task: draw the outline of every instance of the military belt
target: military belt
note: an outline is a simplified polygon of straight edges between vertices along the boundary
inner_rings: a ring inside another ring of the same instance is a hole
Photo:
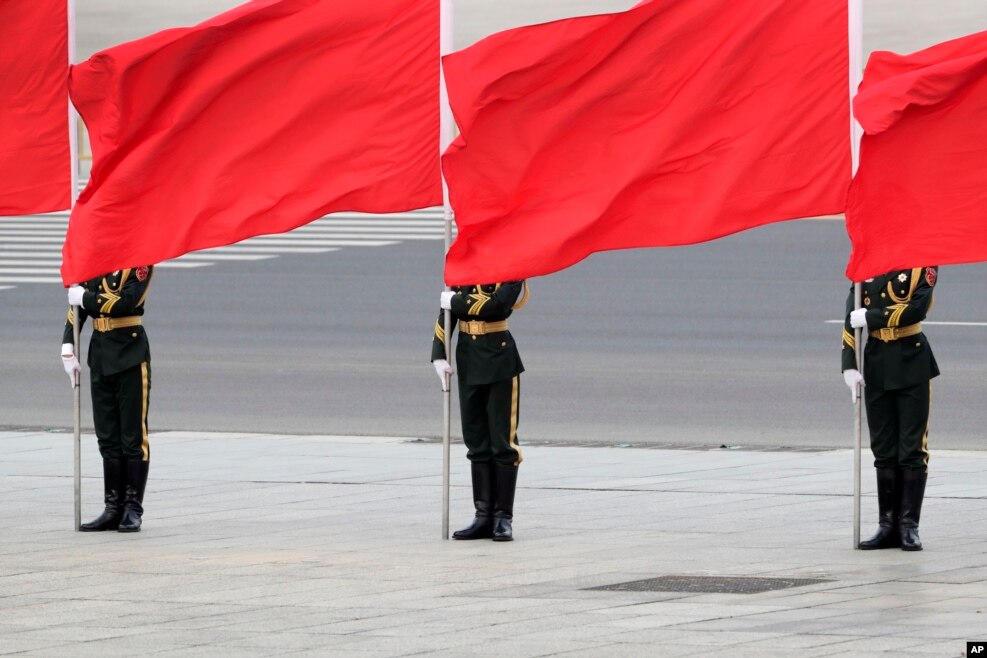
[[[108,332],[117,329],[132,327],[142,325],[142,320],[140,316],[129,316],[125,317],[114,318],[108,317],[99,317],[93,319],[93,327],[95,331],[104,332]]]
[[[883,342],[891,342],[900,339],[916,335],[922,332],[921,322],[903,327],[885,328],[875,330],[870,332],[870,337],[875,338]]]
[[[508,324],[507,320],[494,322],[476,321],[463,321],[459,323],[461,333],[469,335],[481,335],[506,331],[508,330]]]

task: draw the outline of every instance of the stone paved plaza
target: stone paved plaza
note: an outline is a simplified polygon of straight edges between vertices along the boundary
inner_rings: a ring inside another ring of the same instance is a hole
[[[0,654],[32,656],[567,656],[962,656],[967,640],[987,639],[987,516],[984,453],[934,453],[922,525],[924,552],[852,550],[852,451],[807,452],[527,446],[518,485],[514,543],[444,541],[441,537],[441,445],[401,438],[234,435],[169,432],[152,435],[152,461],[142,533],[74,533],[70,433],[4,432],[0,435]],[[808,579],[822,582],[756,593],[592,589],[669,575],[694,585],[700,576]],[[83,515],[86,520],[101,508],[98,454],[91,436],[83,436]],[[453,445],[452,527],[464,525],[472,513],[464,449]],[[863,534],[869,537],[876,515],[871,471],[864,469]]]

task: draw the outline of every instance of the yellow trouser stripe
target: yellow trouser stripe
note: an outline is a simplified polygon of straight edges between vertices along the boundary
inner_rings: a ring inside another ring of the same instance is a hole
[[[143,461],[149,461],[149,448],[147,420],[149,397],[149,382],[148,365],[146,361],[141,364],[142,384],[142,413],[141,420],[142,446]]]
[[[517,440],[517,428],[519,417],[519,376],[515,376],[512,381],[511,421],[510,430],[510,446],[516,451],[518,456],[514,466],[518,466],[523,460],[523,455]]]
[[[924,434],[922,440],[921,450],[923,454],[923,462],[926,467],[926,472],[927,472],[930,455],[928,451],[928,431],[929,419],[931,415],[932,387],[932,380],[929,380],[929,407],[927,415],[927,422]]]

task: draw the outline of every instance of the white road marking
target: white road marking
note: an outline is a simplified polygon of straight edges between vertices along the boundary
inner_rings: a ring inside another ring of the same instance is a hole
[[[179,257],[174,260],[181,261],[189,260],[200,261],[256,261],[276,258],[277,254],[270,253],[252,254],[229,254],[213,253],[205,254],[191,253]]]
[[[53,271],[57,273],[58,269],[57,267],[45,268],[31,268],[9,267],[11,268],[0,267],[0,274],[24,274],[28,275],[41,274],[49,274]]]
[[[338,248],[316,247],[280,247],[274,248],[258,246],[251,246],[245,243],[238,243],[238,244],[194,252],[192,253],[199,254],[228,253],[254,253],[258,252],[284,254],[317,254],[338,251]]]
[[[190,262],[182,262],[175,260],[171,260],[159,263],[155,266],[156,268],[185,269],[197,268],[209,266],[215,264],[212,262],[200,262],[196,261]]]
[[[11,266],[15,265],[20,266],[38,266],[43,265],[47,267],[54,267],[55,269],[59,269],[61,265],[61,259],[52,259],[22,260],[12,259],[0,256],[0,266]]]
[[[381,241],[359,240],[355,239],[351,240],[330,240],[318,238],[314,239],[273,239],[266,237],[261,238],[253,238],[248,242],[253,245],[274,247],[279,245],[292,246],[303,246],[307,245],[316,246],[352,247],[353,246],[373,247],[386,246],[396,244],[396,241]]]
[[[920,323],[923,325],[938,326],[970,326],[974,327],[987,326],[987,322],[981,322],[937,321],[930,321],[924,320]],[[844,320],[826,320],[825,324],[843,324]]]
[[[47,251],[61,255],[61,246],[57,244],[39,244],[20,243],[16,244],[2,244],[3,248],[9,250],[15,250],[19,252],[42,251]],[[3,240],[1,232],[0,234],[0,241]]]
[[[259,236],[231,245],[196,251],[159,264],[163,268],[186,269],[220,265],[225,262],[270,260],[284,254],[324,254],[348,247],[376,247],[392,245],[411,240],[443,240],[445,223],[442,209],[432,208],[387,215],[346,212],[324,217],[285,233]],[[62,261],[62,247],[68,226],[68,211],[25,217],[0,217],[0,282],[11,284],[28,283],[61,284],[59,273]],[[0,290],[12,289],[15,285],[3,285]]]
[[[61,285],[62,281],[60,277],[45,277],[33,276],[31,277],[0,277],[0,284],[5,283],[57,283]]]

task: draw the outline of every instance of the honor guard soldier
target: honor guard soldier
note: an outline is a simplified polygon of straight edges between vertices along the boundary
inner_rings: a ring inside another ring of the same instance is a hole
[[[873,537],[860,543],[858,548],[868,550],[900,547],[908,552],[922,550],[918,529],[927,478],[929,456],[927,445],[931,395],[931,379],[939,375],[939,369],[921,325],[933,303],[933,291],[939,274],[936,266],[893,271],[866,281],[862,285],[863,308],[854,310],[854,293],[852,287],[847,302],[842,347],[842,365],[845,382],[851,388],[853,400],[862,384],[876,474],[880,526]],[[861,328],[866,342],[863,377],[856,368],[854,328]]]
[[[147,418],[151,380],[149,343],[141,323],[145,302],[154,267],[145,266],[113,272],[68,289],[69,316],[64,328],[62,351],[63,365],[74,386],[80,367],[74,351],[72,306],[79,306],[80,329],[87,317],[91,317],[93,330],[88,352],[94,425],[103,464],[105,510],[97,518],[80,526],[83,531],[117,530],[121,532],[136,532],[140,530],[143,511],[142,507],[149,464],[149,452]]]
[[[460,333],[456,350],[462,431],[470,463],[475,516],[471,525],[454,533],[452,538],[466,540],[491,538],[495,541],[511,541],[514,498],[518,467],[523,458],[516,435],[519,415],[519,376],[524,370],[514,339],[508,329],[507,317],[527,303],[528,289],[526,281],[466,286],[441,293],[440,307],[451,311],[452,329],[458,325]],[[444,387],[452,370],[445,351],[444,313],[440,312],[433,337],[431,360]]]

